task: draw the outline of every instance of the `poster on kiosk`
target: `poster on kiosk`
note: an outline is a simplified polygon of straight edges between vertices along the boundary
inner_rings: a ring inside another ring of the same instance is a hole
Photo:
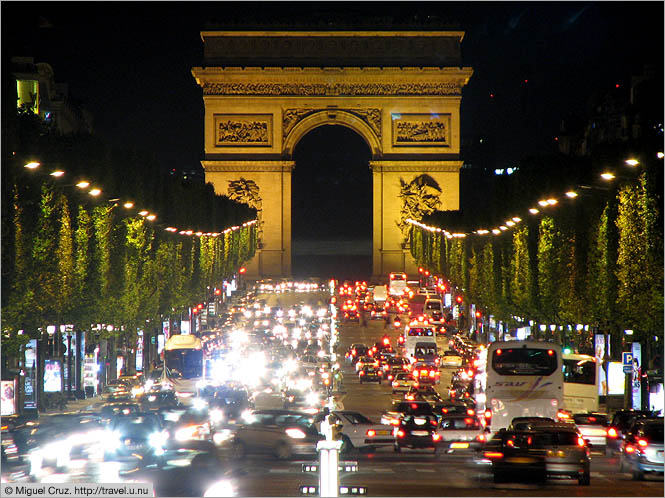
[[[2,416],[16,415],[16,384],[15,380],[4,380],[0,382],[0,396],[1,394],[0,408]]]

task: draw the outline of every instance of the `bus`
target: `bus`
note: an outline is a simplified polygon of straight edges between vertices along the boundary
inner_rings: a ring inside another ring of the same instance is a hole
[[[574,414],[588,412],[597,412],[599,408],[599,390],[598,381],[600,377],[599,372],[600,364],[594,356],[578,354],[567,354],[563,353],[563,386],[564,408]]]
[[[393,272],[389,274],[389,294],[392,296],[402,296],[406,288],[407,284],[407,277],[406,273],[397,272]]]
[[[194,335],[173,335],[165,343],[164,354],[163,385],[171,386],[182,403],[189,404],[197,394],[201,383],[205,382],[202,341]]]
[[[480,353],[479,359],[476,363],[477,372],[474,378],[474,394],[477,412],[483,416],[492,434],[510,425],[514,417],[547,417],[557,420],[557,415],[563,404],[563,368],[561,346],[551,343],[531,341],[500,341],[492,343]]]

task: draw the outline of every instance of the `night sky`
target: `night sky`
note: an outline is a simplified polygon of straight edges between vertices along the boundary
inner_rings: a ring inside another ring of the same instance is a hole
[[[111,2],[1,2],[3,71],[12,55],[29,56],[52,65],[57,82],[68,82],[71,96],[93,113],[95,132],[113,143],[155,150],[165,169],[197,169],[203,154],[203,104],[201,92],[190,73],[192,67],[201,65],[203,45],[198,32],[217,22],[276,24],[285,20],[327,22],[333,30],[340,21],[374,19],[381,24],[413,20],[431,28],[444,22],[467,31],[462,46],[463,65],[473,67],[474,74],[462,95],[462,147],[482,138],[492,144],[495,152],[492,158],[498,168],[513,165],[525,154],[553,151],[561,120],[572,113],[584,113],[591,94],[617,84],[623,85],[648,62],[663,65],[663,2],[490,2],[291,2]],[[329,237],[368,237],[371,225],[369,150],[356,135],[338,127],[323,127],[310,133],[297,147],[293,191],[294,238],[307,237],[317,229]]]

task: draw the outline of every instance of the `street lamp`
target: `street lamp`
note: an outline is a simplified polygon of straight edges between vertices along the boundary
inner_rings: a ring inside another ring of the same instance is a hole
[[[75,186],[82,189],[86,188],[91,184],[87,181],[83,180],[76,184]]]
[[[605,172],[600,175],[603,180],[609,181],[615,179],[616,177],[613,173],[609,172]]]
[[[40,165],[40,163],[35,161],[30,161],[24,165],[25,168],[30,169],[35,169],[39,167]]]

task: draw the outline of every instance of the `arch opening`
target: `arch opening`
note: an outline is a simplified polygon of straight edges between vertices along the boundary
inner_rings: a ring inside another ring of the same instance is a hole
[[[368,279],[372,272],[372,174],[369,167],[371,152],[367,143],[357,132],[345,126],[325,124],[309,130],[295,145],[293,156],[295,166],[292,176],[291,218],[292,222],[292,272],[295,277],[315,276],[326,277],[333,275],[339,278]]]

